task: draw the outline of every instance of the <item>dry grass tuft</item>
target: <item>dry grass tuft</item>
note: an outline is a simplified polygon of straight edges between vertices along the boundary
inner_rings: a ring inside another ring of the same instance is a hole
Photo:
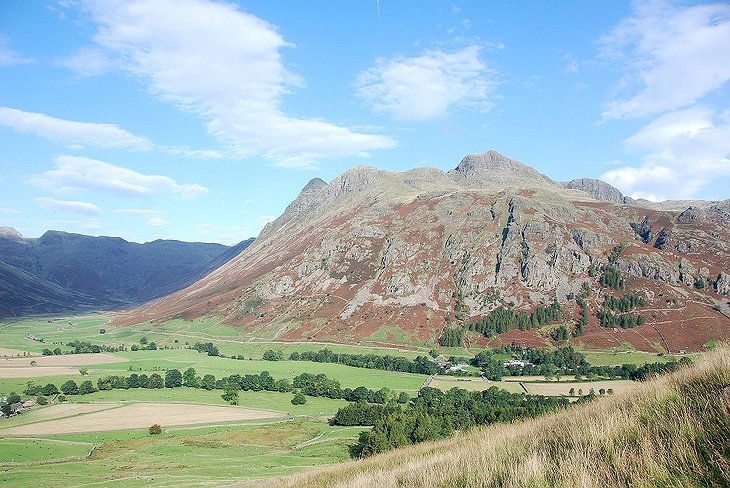
[[[611,397],[601,398],[593,403],[510,425],[495,425],[470,431],[445,440],[417,445],[372,457],[294,476],[270,481],[268,486],[285,487],[366,487],[381,488],[412,487],[622,487],[637,486],[686,487],[727,486],[730,479],[730,349],[724,347],[710,354],[693,366],[633,387]]]

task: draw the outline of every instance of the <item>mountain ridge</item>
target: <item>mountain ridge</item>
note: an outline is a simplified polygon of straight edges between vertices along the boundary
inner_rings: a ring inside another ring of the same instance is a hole
[[[585,192],[567,189],[528,167],[495,153],[466,157],[463,170],[478,177],[466,178],[461,173],[424,169],[396,172],[369,167],[352,168],[323,186],[322,181],[305,188],[281,216],[268,225],[253,245],[204,279],[178,292],[115,318],[117,324],[211,316],[256,335],[284,341],[320,340],[345,343],[434,344],[449,326],[467,327],[502,306],[530,312],[555,300],[565,306],[563,320],[573,329],[578,311],[574,299],[585,284],[591,287],[587,332],[572,340],[588,347],[604,348],[627,343],[645,351],[701,350],[706,342],[730,334],[730,319],[712,307],[723,309],[724,278],[730,269],[730,226],[722,202],[715,202],[683,219],[678,212],[596,200]],[[598,314],[606,292],[594,271],[610,264],[626,277],[627,284],[660,311],[647,315],[647,324],[637,328],[612,330],[599,326]],[[496,340],[543,347],[554,343],[549,330],[513,330],[492,339],[468,332],[467,339],[479,345]],[[675,309],[662,304],[666,296],[679,305]]]
[[[250,239],[232,247],[217,244],[189,243],[173,240],[156,240],[141,244],[127,241],[119,237],[93,236],[50,230],[38,238],[26,238],[12,228],[6,228],[0,235],[0,258],[2,281],[0,289],[0,316],[14,316],[82,310],[101,310],[138,304],[171,293],[192,283],[226,262],[250,244]]]

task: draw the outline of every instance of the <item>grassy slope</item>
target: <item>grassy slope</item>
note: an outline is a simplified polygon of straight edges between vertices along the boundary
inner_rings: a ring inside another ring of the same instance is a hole
[[[403,487],[518,487],[581,486],[586,487],[643,486],[683,487],[690,486],[725,486],[730,476],[730,351],[726,348],[713,353],[692,367],[635,387],[613,397],[603,398],[587,405],[512,425],[496,425],[471,431],[443,441],[418,445],[367,459],[271,482],[270,487]]]

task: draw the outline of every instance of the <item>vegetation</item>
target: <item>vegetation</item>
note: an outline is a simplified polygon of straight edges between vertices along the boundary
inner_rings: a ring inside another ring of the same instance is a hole
[[[373,425],[372,430],[361,432],[358,442],[351,450],[353,457],[365,457],[406,445],[446,437],[457,431],[463,431],[472,427],[497,422],[510,422],[519,418],[532,417],[551,410],[570,405],[566,398],[553,398],[510,393],[492,386],[490,389],[480,392],[472,392],[454,387],[446,393],[434,388],[423,388],[416,399],[406,407],[392,403],[382,407],[378,406],[371,411],[370,406],[362,405],[358,408],[350,408],[344,413],[336,415],[332,421],[335,426],[340,420],[346,425]]]
[[[646,305],[646,301],[641,297],[635,294],[628,294],[618,298],[609,295],[604,299],[603,307],[612,310],[622,312],[628,312],[633,310],[638,307]]]
[[[294,352],[289,356],[289,360],[296,361],[310,361],[322,363],[333,363],[356,367],[413,373],[432,375],[440,372],[440,367],[425,356],[419,356],[412,360],[401,356],[365,354],[335,353],[327,348],[316,351]]]
[[[467,326],[470,330],[474,330],[483,334],[487,337],[491,337],[514,329],[525,330],[539,327],[543,325],[560,321],[562,318],[560,304],[555,300],[550,306],[539,306],[530,314],[524,311],[516,311],[510,307],[501,306],[489,313],[490,314],[478,321],[469,323]]]
[[[572,334],[573,337],[578,337],[583,335],[585,328],[588,324],[589,320],[588,306],[583,297],[577,297],[576,301],[580,307],[581,311],[581,318]]]
[[[603,266],[603,271],[599,281],[602,286],[612,288],[612,289],[623,290],[625,289],[625,281],[620,271],[616,268],[610,265]]]
[[[730,450],[730,425],[727,421],[728,400],[726,387],[730,382],[730,353],[724,348],[692,367],[647,383],[640,388],[610,396],[580,406],[511,425],[495,425],[475,429],[442,441],[409,447],[368,459],[272,482],[268,486],[306,488],[338,485],[377,488],[385,486],[452,487],[471,486],[487,487],[506,486],[579,486],[594,488],[612,486],[684,486],[688,487],[725,486],[730,476],[730,465],[727,461]]]
[[[439,345],[446,347],[462,347],[464,340],[464,330],[459,327],[454,328],[446,328],[442,336],[439,340]]]
[[[644,317],[639,314],[633,315],[621,314],[617,314],[605,309],[603,309],[597,312],[597,316],[599,319],[599,324],[603,327],[611,328],[616,327],[627,328],[631,328],[643,325],[645,321]]]

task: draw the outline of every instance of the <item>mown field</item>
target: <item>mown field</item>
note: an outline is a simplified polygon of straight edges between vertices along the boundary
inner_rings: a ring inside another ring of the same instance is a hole
[[[106,390],[84,395],[66,395],[67,403],[60,404],[51,396],[52,404],[0,422],[0,483],[4,486],[29,486],[40,479],[54,486],[87,486],[103,484],[126,486],[208,486],[287,475],[349,459],[348,450],[364,427],[331,427],[327,422],[347,401],[308,396],[304,405],[292,405],[292,394],[269,391],[240,391],[238,406],[229,406],[221,397],[222,391],[182,387],[178,388]],[[315,351],[323,347],[342,353],[392,355],[413,358],[429,351],[312,343],[282,344],[250,339],[238,329],[220,325],[213,320],[173,321],[162,325],[144,324],[134,327],[114,328],[106,326],[104,314],[78,317],[54,317],[0,321],[0,397],[24,390],[30,380],[41,386],[51,382],[59,387],[67,380],[96,382],[101,376],[159,373],[163,378],[166,370],[195,368],[197,375],[213,374],[215,378],[269,372],[273,378],[291,380],[300,373],[325,374],[345,388],[365,387],[374,390],[384,387],[414,396],[429,377],[425,375],[377,370],[305,361],[266,361],[261,358],[266,350],[281,351],[285,359],[293,352]],[[446,390],[455,387],[476,390],[497,386],[516,393],[524,390],[518,383],[488,382],[478,378],[438,377],[429,385]],[[43,348],[71,351],[67,344],[75,339],[112,347],[124,345],[127,351],[82,355],[41,356]],[[595,354],[588,359],[596,364],[619,364],[660,360],[656,356],[623,352],[612,354]],[[244,360],[209,356],[189,348],[197,342],[213,342],[223,355],[244,355]],[[527,388],[564,395],[569,384],[541,386],[538,380]],[[440,354],[467,356],[479,351],[445,347]],[[158,350],[129,351],[133,344],[156,342]],[[161,435],[150,435],[147,424],[161,423]]]

